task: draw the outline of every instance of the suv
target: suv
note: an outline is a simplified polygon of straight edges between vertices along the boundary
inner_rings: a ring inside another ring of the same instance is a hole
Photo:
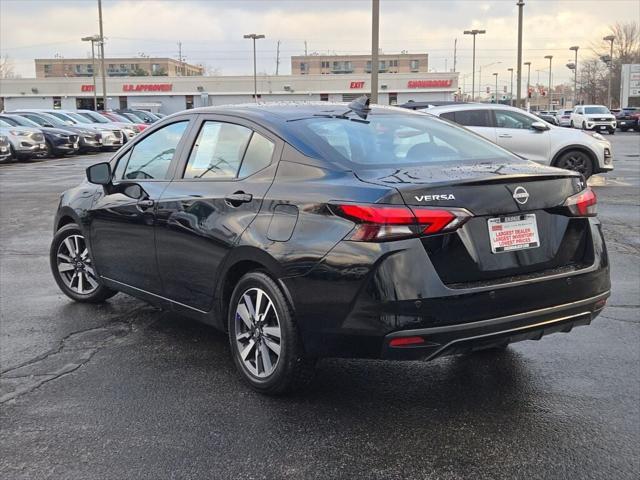
[[[595,173],[605,172],[613,169],[612,150],[610,142],[597,133],[580,132],[548,124],[534,115],[520,109],[504,105],[467,103],[469,104],[445,106],[430,108],[427,112],[458,123],[525,158],[544,164],[577,171],[587,177]]]
[[[636,107],[625,107],[627,108],[618,109],[614,114],[616,118],[617,124],[621,131],[625,132],[630,129],[633,129],[640,132],[639,124],[640,112],[640,108]]]
[[[0,119],[0,135],[6,137],[10,145],[10,150],[11,156],[18,160],[27,160],[36,157],[42,158],[48,155],[44,134],[38,129],[30,127],[15,126],[9,123],[4,120]]]
[[[610,290],[607,252],[596,212],[596,197],[578,173],[534,164],[458,126],[429,115],[391,107],[371,107],[363,98],[351,104],[283,104],[200,108],[177,113],[156,123],[131,141],[109,161],[89,166],[86,182],[61,194],[50,252],[51,271],[62,292],[78,302],[98,303],[121,291],[228,331],[231,356],[241,377],[260,393],[279,394],[308,383],[316,360],[323,357],[353,357],[395,359],[429,359],[481,349],[502,349],[510,342],[533,339],[590,323],[603,309]]]
[[[570,124],[571,128],[579,128],[583,130],[608,131],[611,135],[615,134],[617,124],[614,116],[607,107],[600,105],[580,105],[575,107],[571,115]]]
[[[564,127],[570,127],[571,115],[573,111],[573,110],[569,109],[565,109],[563,110],[559,110],[556,114],[555,116],[556,120],[556,125],[558,125]]]

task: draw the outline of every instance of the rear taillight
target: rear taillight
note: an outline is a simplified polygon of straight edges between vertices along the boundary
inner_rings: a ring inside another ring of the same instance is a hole
[[[375,242],[450,232],[462,226],[471,216],[469,212],[460,208],[445,209],[382,205],[366,205],[343,204],[331,206],[334,213],[355,222],[356,226],[348,239],[355,241],[371,241]]]
[[[586,188],[586,189],[577,194],[567,198],[563,205],[563,206],[567,208],[572,216],[586,217],[591,216],[597,216],[597,199],[595,193],[591,188]]]

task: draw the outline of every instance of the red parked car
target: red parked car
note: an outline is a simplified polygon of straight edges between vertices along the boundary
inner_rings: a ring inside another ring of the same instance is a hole
[[[111,111],[100,111],[99,113],[113,121],[121,122],[126,123],[133,123],[138,129],[141,132],[150,125],[143,123],[137,123],[132,121],[128,118]]]

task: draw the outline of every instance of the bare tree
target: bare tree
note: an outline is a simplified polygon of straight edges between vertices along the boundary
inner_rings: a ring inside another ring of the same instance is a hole
[[[612,70],[612,94],[614,106],[618,103],[618,94],[621,83],[621,68],[622,64],[640,63],[640,24],[636,22],[619,23],[609,26],[610,34],[615,37],[613,45],[613,60],[610,66]],[[581,84],[585,95],[584,101],[591,97],[595,103],[606,103],[606,93],[608,86],[608,70],[601,59],[610,55],[610,45],[608,41],[602,40],[592,46],[593,55],[584,65],[589,64],[589,71]]]
[[[0,57],[0,78],[15,78],[14,67],[12,60],[6,54],[4,57]]]

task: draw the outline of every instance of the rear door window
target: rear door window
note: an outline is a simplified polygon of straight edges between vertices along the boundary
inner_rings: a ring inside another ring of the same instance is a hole
[[[490,114],[489,110],[477,109],[479,110],[464,110],[455,112],[455,122],[459,124],[464,126],[485,127],[492,127],[491,123]]]

